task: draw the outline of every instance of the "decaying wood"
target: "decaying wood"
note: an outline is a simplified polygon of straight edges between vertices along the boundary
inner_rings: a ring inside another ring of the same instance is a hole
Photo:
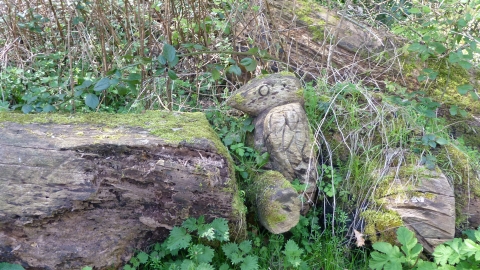
[[[151,134],[148,129],[128,125],[112,127],[83,124],[25,123],[7,122],[0,123],[0,246],[0,261],[19,263],[26,267],[34,267],[50,269],[78,269],[86,265],[98,267],[117,266],[127,261],[134,251],[165,238],[171,228],[189,217],[205,216],[208,221],[219,216],[230,220],[234,234],[241,230],[239,226],[243,217],[234,208],[236,190],[235,180],[227,157],[221,155],[211,139],[200,138],[173,143]],[[192,122],[198,130],[210,128],[206,120],[202,123]],[[184,126],[170,132],[182,132]],[[142,122],[142,115],[138,115],[138,122]],[[102,115],[108,122],[109,115]],[[157,118],[162,120],[162,113]]]
[[[315,79],[328,72],[329,82],[340,81],[362,81],[367,84],[382,87],[384,80],[396,81],[405,85],[405,78],[401,77],[398,55],[400,55],[399,38],[393,35],[384,29],[372,27],[340,10],[329,10],[313,1],[292,1],[284,0],[276,1],[260,0],[256,5],[261,7],[258,14],[247,14],[240,18],[236,29],[239,38],[251,38],[264,43],[262,49],[266,49],[274,56],[280,59],[295,71],[309,79]]]

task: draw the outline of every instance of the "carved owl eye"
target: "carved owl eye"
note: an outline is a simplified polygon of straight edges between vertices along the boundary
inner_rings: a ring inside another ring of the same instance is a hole
[[[270,87],[267,85],[264,85],[260,86],[258,90],[258,94],[261,96],[265,96],[269,94],[270,90]]]

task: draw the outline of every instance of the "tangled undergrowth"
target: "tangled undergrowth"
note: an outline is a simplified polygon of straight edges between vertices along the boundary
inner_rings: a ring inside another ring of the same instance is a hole
[[[272,24],[273,5],[266,1],[221,0],[209,1],[49,1],[39,0],[34,7],[27,0],[1,2],[0,41],[0,111],[20,111],[24,113],[58,112],[71,113],[102,111],[116,113],[132,113],[155,109],[187,112],[203,111],[234,158],[238,182],[245,187],[261,169],[269,156],[259,153],[247,143],[248,134],[254,127],[252,120],[233,111],[222,103],[232,91],[255,75],[285,70],[296,73],[304,82],[305,107],[319,154],[318,202],[315,209],[286,235],[269,235],[254,222],[250,223],[248,239],[240,243],[229,243],[221,221],[189,220],[174,230],[168,240],[136,255],[125,268],[168,269],[196,269],[212,267],[223,269],[368,269],[369,249],[358,244],[359,237],[354,231],[363,232],[367,226],[363,213],[373,210],[384,223],[370,230],[366,245],[379,234],[395,235],[399,219],[384,212],[384,206],[376,200],[391,184],[386,176],[393,169],[417,164],[431,170],[439,168],[464,192],[456,198],[465,205],[465,197],[480,196],[478,143],[470,135],[480,129],[468,125],[480,111],[478,103],[479,3],[475,1],[399,1],[346,3],[328,1],[321,4],[335,10],[346,20],[358,21],[374,30],[388,30],[402,37],[380,51],[370,53],[343,65],[332,61],[336,45],[341,44],[334,33],[324,27],[320,44],[323,62],[316,63],[313,70],[289,58],[296,48],[282,33],[292,29],[281,29]],[[366,61],[396,75],[376,81],[354,68]],[[403,228],[399,235],[408,235],[409,241],[399,240],[408,249],[402,250],[410,262],[419,249]],[[477,246],[465,240],[475,252],[460,250],[457,260],[478,260]],[[458,215],[457,228],[467,228],[469,218]],[[379,252],[395,248],[374,244],[373,248]],[[460,125],[469,127],[462,133],[455,133]],[[371,268],[380,269],[387,266],[370,263]],[[302,1],[314,7],[319,1]],[[373,261],[378,261],[378,253],[372,253]]]

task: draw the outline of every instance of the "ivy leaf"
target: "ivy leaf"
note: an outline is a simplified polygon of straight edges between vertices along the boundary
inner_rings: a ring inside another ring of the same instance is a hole
[[[464,95],[468,93],[469,91],[473,90],[473,86],[469,84],[465,84],[463,85],[457,86],[457,92],[458,90],[459,94]]]
[[[57,109],[55,107],[49,104],[46,105],[42,108],[43,112],[53,112]]]
[[[105,77],[98,81],[94,87],[94,91],[102,91],[110,87],[110,79],[107,77]]]
[[[407,11],[411,14],[416,14],[421,13],[420,9],[415,7],[413,8],[411,8]]]
[[[172,45],[165,43],[163,47],[163,51],[162,54],[165,59],[169,62],[173,62],[176,56],[176,50]]]
[[[99,102],[99,101],[98,97],[94,94],[90,93],[86,95],[85,100],[85,104],[89,107],[93,109],[94,109],[98,106]]]

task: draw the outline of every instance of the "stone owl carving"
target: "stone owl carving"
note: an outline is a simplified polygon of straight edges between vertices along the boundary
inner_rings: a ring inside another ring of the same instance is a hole
[[[306,186],[304,193],[304,203],[311,203],[315,194],[317,177],[315,153],[313,149],[312,136],[303,106],[304,102],[303,91],[299,80],[292,74],[272,74],[254,79],[233,93],[227,104],[254,117],[255,128],[254,133],[254,147],[261,153],[268,152],[270,156],[269,168],[279,172],[290,182],[297,179]]]

